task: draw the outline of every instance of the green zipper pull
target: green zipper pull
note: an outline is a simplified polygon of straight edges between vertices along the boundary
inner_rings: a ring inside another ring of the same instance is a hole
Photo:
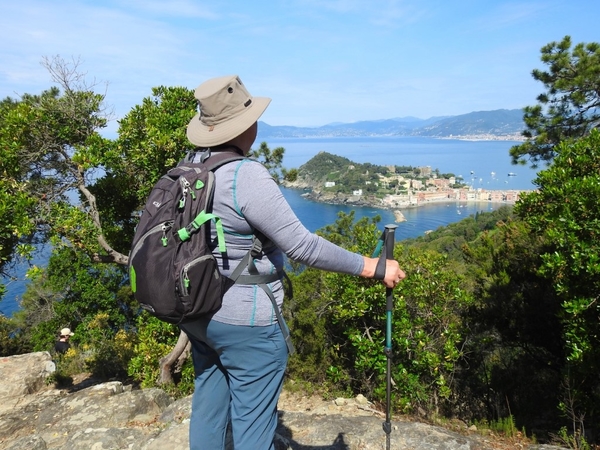
[[[164,224],[161,229],[162,229],[162,235],[161,240],[163,247],[166,247],[168,243],[168,238],[166,233],[167,231],[170,227],[165,224]]]

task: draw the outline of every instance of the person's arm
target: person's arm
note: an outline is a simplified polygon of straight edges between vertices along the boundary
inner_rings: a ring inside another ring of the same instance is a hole
[[[236,177],[236,198],[241,212],[249,223],[264,234],[290,258],[315,268],[371,278],[374,278],[377,259],[364,257],[346,250],[307,230],[297,217],[285,199],[279,188],[266,169],[258,163],[246,163],[241,166]],[[400,278],[398,263],[393,260],[386,264],[386,275],[383,281],[386,286],[391,287]]]

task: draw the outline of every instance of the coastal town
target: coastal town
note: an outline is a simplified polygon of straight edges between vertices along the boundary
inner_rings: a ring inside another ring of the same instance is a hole
[[[434,188],[428,187],[426,191],[422,191],[410,192],[406,194],[394,195],[387,194],[382,200],[382,206],[388,209],[392,209],[397,223],[406,220],[400,210],[404,208],[417,207],[436,202],[449,202],[453,201],[462,202],[482,202],[514,204],[519,198],[522,193],[529,191],[513,190],[489,190],[482,188],[465,187],[461,188],[442,187],[438,188]]]
[[[460,183],[455,177],[445,178],[437,177],[430,167],[418,167],[421,176],[426,177],[426,181],[412,179],[404,180],[402,176],[395,176],[399,181],[407,183],[407,192],[400,194],[386,194],[380,202],[386,207],[395,210],[405,208],[422,206],[429,203],[454,201],[467,202],[471,201],[514,204],[519,198],[522,193],[528,191],[514,190],[491,190],[483,188],[478,188]],[[402,217],[400,210],[396,214],[397,219]],[[382,178],[383,183],[388,181]]]
[[[392,210],[397,222],[401,222],[405,220],[401,209],[418,207],[433,203],[448,202],[484,202],[514,204],[522,194],[530,191],[509,189],[499,190],[486,189],[467,184],[461,178],[453,176],[441,176],[429,166],[415,167],[415,172],[419,174],[417,178],[413,174],[397,173],[395,166],[387,166],[388,171],[386,175],[378,173],[378,181],[365,181],[365,186],[376,184],[376,193],[371,189],[354,189],[349,193],[342,193],[334,180],[323,182],[322,188],[314,185],[304,195],[313,200],[327,203],[377,207]],[[348,169],[353,170],[352,165]]]

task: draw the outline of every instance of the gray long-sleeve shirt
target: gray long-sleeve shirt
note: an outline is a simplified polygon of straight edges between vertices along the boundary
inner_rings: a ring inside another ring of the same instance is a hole
[[[262,164],[252,160],[246,159],[226,164],[214,172],[216,178],[213,211],[222,220],[227,250],[225,258],[215,249],[215,253],[222,275],[230,275],[251,246],[254,229],[259,230],[274,244],[261,259],[255,262],[260,275],[284,270],[284,254],[294,260],[319,269],[357,275],[363,271],[363,256],[345,250],[310,232],[303,226],[290,207],[276,183]],[[236,284],[229,289],[224,297],[222,307],[212,318],[217,321],[235,325],[265,326],[272,324],[276,319],[271,301],[261,288],[255,285]],[[284,293],[282,281],[269,284],[280,309],[283,302]]]

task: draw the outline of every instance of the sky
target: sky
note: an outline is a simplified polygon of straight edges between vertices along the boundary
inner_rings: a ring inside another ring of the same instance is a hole
[[[105,95],[105,102],[114,119],[107,130],[116,131],[119,119],[150,95],[154,86],[183,86],[193,89],[211,77],[238,74],[252,95],[269,97],[273,100],[261,120],[271,125],[318,126],[336,122],[351,122],[412,116],[423,119],[499,109],[515,109],[536,104],[536,98],[545,88],[532,78],[531,70],[546,68],[540,60],[540,48],[569,34],[574,43],[600,42],[600,0],[210,0],[0,0],[0,98],[39,93],[55,84],[41,61],[58,56],[67,61],[76,61],[86,83]]]

